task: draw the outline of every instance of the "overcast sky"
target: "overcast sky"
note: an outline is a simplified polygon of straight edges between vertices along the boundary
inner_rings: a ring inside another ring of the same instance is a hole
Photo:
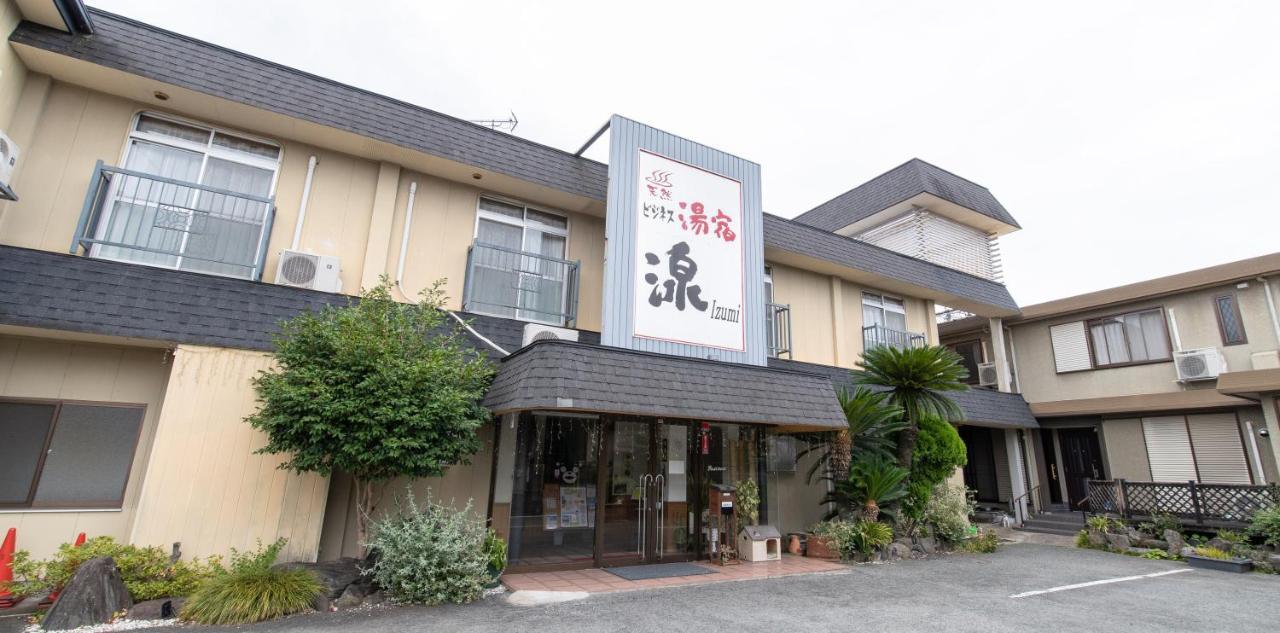
[[[909,159],[921,158],[988,187],[1024,228],[1002,240],[1007,284],[1023,305],[1280,250],[1280,43],[1278,2],[830,2],[600,2],[480,2],[219,0],[216,4],[167,0],[90,0],[91,5],[469,120],[519,116],[518,135],[572,152],[615,112],[761,163],[766,211],[791,218]],[[589,156],[606,159],[600,147]]]

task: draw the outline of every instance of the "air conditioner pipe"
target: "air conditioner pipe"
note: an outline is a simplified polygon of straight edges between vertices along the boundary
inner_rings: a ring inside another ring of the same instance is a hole
[[[413,180],[410,184],[408,191],[402,238],[397,268],[396,272],[395,283],[402,293],[408,295],[404,291],[402,284],[412,221],[415,198],[416,196],[417,182]]]
[[[1256,279],[1263,285],[1265,297],[1274,333],[1277,341],[1277,345],[1280,345],[1280,317],[1277,313],[1277,309],[1269,279],[1265,277],[1260,276]]]
[[[309,156],[307,172],[305,179],[300,203],[290,250],[298,250],[302,233],[314,176],[315,170],[318,163],[318,158],[314,155]]]

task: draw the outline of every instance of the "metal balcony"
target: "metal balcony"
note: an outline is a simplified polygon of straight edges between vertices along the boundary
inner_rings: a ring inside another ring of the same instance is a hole
[[[71,254],[78,254],[82,249],[88,256],[183,270],[256,280],[260,280],[275,211],[274,199],[236,192],[106,165],[97,161],[70,248]]]
[[[894,329],[879,325],[863,326],[863,340],[864,350],[868,350],[876,347],[885,346],[901,349],[927,346],[927,339],[923,334],[908,332]]]
[[[463,294],[463,307],[465,311],[561,326],[572,326],[576,321],[580,264],[576,262],[476,241],[468,248],[467,271]]]
[[[766,306],[766,327],[769,355],[773,357],[791,357],[791,318],[789,305],[769,303]]]

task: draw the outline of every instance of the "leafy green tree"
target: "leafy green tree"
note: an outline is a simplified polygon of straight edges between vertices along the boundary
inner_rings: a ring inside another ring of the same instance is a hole
[[[362,546],[367,542],[368,521],[384,484],[393,477],[440,477],[451,464],[463,463],[481,448],[476,430],[492,416],[479,404],[495,370],[482,355],[469,350],[443,310],[444,297],[440,280],[424,293],[419,304],[401,304],[391,297],[385,276],[379,285],[344,307],[328,307],[318,312],[303,313],[283,323],[274,354],[277,367],[260,372],[253,382],[261,407],[245,421],[268,435],[268,443],[258,452],[289,454],[282,468],[328,475],[338,469],[354,476],[356,487],[358,539]]]
[[[903,502],[903,511],[913,518],[920,518],[933,491],[948,480],[958,467],[964,466],[967,462],[966,446],[953,425],[935,416],[927,415],[921,420],[909,478],[908,493]]]
[[[897,461],[899,466],[906,469],[911,468],[921,420],[930,415],[949,421],[961,419],[962,413],[957,404],[944,392],[968,390],[968,386],[962,382],[968,375],[958,354],[943,346],[930,346],[901,349],[889,346],[878,346],[864,351],[863,358],[858,364],[860,371],[854,373],[854,384],[883,386],[889,390],[888,402],[902,409],[906,426],[897,436]]]

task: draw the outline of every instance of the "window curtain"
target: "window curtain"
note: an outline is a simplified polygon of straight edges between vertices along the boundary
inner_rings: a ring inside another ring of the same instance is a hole
[[[565,285],[567,274],[566,264],[531,257],[523,257],[521,281],[520,306],[522,318],[531,320],[561,322],[564,314]],[[526,233],[526,251],[557,259],[564,259],[566,242],[564,237],[530,229]]]
[[[247,277],[251,274],[256,263],[260,237],[268,208],[267,204],[226,195],[202,191],[197,196],[196,208],[204,213],[195,214],[181,265],[181,269]],[[209,157],[203,181],[207,186],[260,197],[268,197],[273,174],[269,170]]]
[[[99,228],[96,237],[100,240],[172,252],[180,251],[185,232],[186,216],[194,195],[192,188],[117,174],[113,178],[108,195],[109,205],[105,224]],[[186,182],[196,182],[203,157],[200,153],[135,140],[129,150],[125,169]],[[178,258],[172,255],[118,246],[100,246],[97,254],[101,257],[169,267],[177,266]]]
[[[519,271],[522,255],[484,246],[491,245],[518,252],[522,250],[523,232],[522,227],[481,219],[478,224],[477,235],[478,246],[472,252],[472,271],[474,278],[470,286],[469,304],[486,313],[511,318],[515,318],[519,297]]]

